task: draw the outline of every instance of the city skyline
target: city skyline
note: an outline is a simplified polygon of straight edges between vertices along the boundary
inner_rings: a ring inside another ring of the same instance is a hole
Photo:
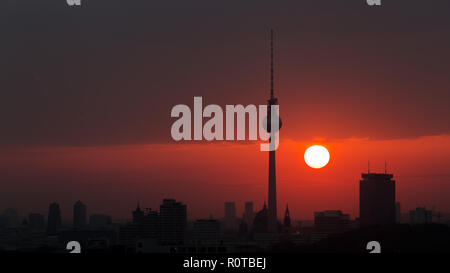
[[[387,223],[390,224],[400,221],[398,217],[406,215],[415,209],[425,209],[426,207],[419,204],[411,209],[400,208],[400,203],[396,198],[397,193],[394,186],[388,186],[389,182],[395,183],[393,179],[394,175],[386,172],[382,173],[370,172],[360,174],[364,178],[354,185],[358,185],[359,197],[359,207],[364,206],[370,206],[376,203],[381,204],[381,210],[377,219],[387,217]],[[49,204],[49,213],[47,214],[34,210],[23,215],[19,213],[21,218],[26,219],[32,215],[41,215],[49,217],[53,214],[57,213],[59,221],[56,225],[61,227],[61,218],[65,224],[72,223],[74,230],[86,227],[88,216],[97,215],[104,215],[99,212],[91,212],[87,210],[87,205],[80,200],[73,203],[73,214],[65,215],[60,208],[60,204],[56,201]],[[240,220],[246,222],[246,217],[253,218],[261,206],[255,205],[254,201],[248,200],[242,203],[231,200],[223,202],[225,210],[223,214],[218,216],[211,213],[206,217],[189,217],[189,213],[187,213],[187,220],[192,221],[200,219],[207,219],[211,218],[223,220],[225,227],[230,219]],[[147,211],[157,211],[153,208],[145,205],[145,200],[137,201],[137,210],[142,212]],[[450,213],[450,211],[445,211],[439,210],[434,204],[430,207],[434,217],[440,217]],[[374,188],[375,184],[370,187],[364,184],[373,183],[378,181],[382,183],[387,180],[386,189]],[[297,221],[314,219],[314,215],[319,209],[311,208],[313,211],[312,218],[293,218],[292,221]],[[117,218],[113,220],[127,221],[132,220],[135,216],[130,214],[128,218]],[[341,208],[327,208],[326,211],[341,211]],[[282,223],[285,215],[283,212],[282,217],[277,217],[277,221]],[[351,215],[353,220],[360,218],[360,215]],[[286,208],[282,207],[284,212],[288,211],[288,202],[286,202]],[[381,199],[379,198],[387,194],[390,198]],[[162,200],[176,200],[173,198],[167,197]],[[389,208],[389,201],[396,205]],[[5,211],[12,209],[16,210],[16,208],[8,207]],[[372,226],[374,223],[368,223],[363,225]],[[364,205],[360,200],[365,200]],[[264,201],[264,207],[268,203]],[[254,216],[248,216],[251,212]],[[71,223],[68,219],[74,219]],[[364,218],[363,222],[368,222]],[[381,220],[381,224],[386,220]],[[361,194],[363,194],[363,198],[361,199]],[[128,208],[130,212],[132,208]],[[238,211],[237,207],[241,208]],[[362,188],[363,184],[365,188]]]
[[[244,203],[245,208],[241,218],[236,211],[236,202],[228,201],[223,203],[224,213],[223,218],[214,218],[211,214],[208,218],[188,219],[188,204],[172,199],[163,199],[158,210],[142,207],[138,201],[135,209],[129,211],[132,218],[125,221],[113,221],[110,215],[90,214],[88,222],[88,206],[79,199],[73,205],[73,220],[71,224],[62,221],[60,205],[55,202],[49,204],[46,224],[44,214],[30,213],[27,218],[21,218],[16,209],[7,209],[0,216],[0,227],[1,237],[0,252],[34,252],[61,253],[66,244],[66,251],[71,249],[70,245],[76,244],[72,251],[79,251],[81,247],[87,253],[105,252],[114,253],[225,253],[270,252],[276,249],[289,252],[331,251],[336,252],[363,252],[362,243],[369,245],[366,236],[380,240],[388,245],[388,252],[411,251],[402,241],[414,238],[423,241],[416,246],[433,251],[447,250],[445,238],[442,242],[428,241],[430,237],[447,238],[450,224],[450,213],[445,213],[424,207],[417,207],[407,213],[402,212],[401,205],[396,199],[396,182],[394,174],[388,173],[386,165],[384,173],[374,173],[368,168],[367,173],[362,173],[359,183],[359,199],[360,215],[354,218],[339,209],[314,210],[314,222],[299,221],[290,217],[291,212],[287,202],[283,219],[275,219],[275,229],[271,225],[271,216],[270,211],[265,201],[261,210],[254,210],[254,204],[250,200]],[[356,241],[343,247],[342,242],[347,241],[349,236],[356,236]],[[403,239],[390,240],[398,236]],[[380,245],[378,241],[370,241],[374,243]]]
[[[236,201],[238,216],[242,213],[244,202],[252,200],[256,211],[271,200],[267,188],[267,155],[259,150],[256,142],[205,142],[179,143],[170,138],[170,109],[174,105],[191,103],[194,96],[202,96],[205,104],[264,105],[270,90],[269,29],[276,30],[275,90],[282,103],[280,113],[283,121],[277,158],[276,191],[278,203],[277,215],[282,217],[287,202],[293,219],[311,219],[315,211],[338,209],[353,216],[359,215],[357,183],[369,160],[373,172],[383,172],[387,160],[388,172],[396,175],[397,198],[406,212],[421,206],[450,212],[450,174],[448,170],[450,159],[450,113],[449,70],[450,24],[447,14],[450,2],[438,0],[431,6],[419,1],[396,1],[376,10],[358,1],[342,3],[328,0],[299,3],[257,1],[258,11],[250,1],[238,7],[233,3],[179,3],[178,9],[165,2],[127,4],[125,13],[119,0],[100,0],[75,10],[62,3],[54,4],[47,0],[40,1],[41,8],[22,0],[0,4],[0,18],[7,18],[8,24],[0,24],[7,38],[0,46],[0,89],[4,97],[0,101],[2,132],[0,136],[0,180],[2,184],[0,208],[14,207],[23,212],[46,212],[48,203],[55,201],[60,204],[63,219],[71,218],[72,206],[78,199],[89,205],[90,210],[120,218],[130,217],[128,209],[139,201],[155,209],[164,198],[170,197],[187,203],[193,219],[223,214],[223,202]],[[326,146],[331,156],[328,166],[314,171],[303,162],[303,152],[314,143]],[[98,20],[99,14],[105,14],[104,20]]]

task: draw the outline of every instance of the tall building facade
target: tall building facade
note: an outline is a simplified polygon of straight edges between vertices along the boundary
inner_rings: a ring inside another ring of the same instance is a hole
[[[224,225],[225,229],[230,230],[236,230],[237,228],[237,224],[238,224],[236,216],[236,207],[235,202],[225,202],[224,205]]]
[[[160,238],[161,244],[166,245],[176,245],[183,244],[185,237],[186,230],[187,226],[187,212],[186,205],[173,199],[164,199],[162,204],[160,206],[160,225],[161,231]]]
[[[51,203],[49,206],[48,218],[47,225],[47,234],[50,235],[56,235],[59,233],[61,226],[61,214],[60,207],[58,203]]]
[[[144,216],[139,223],[140,227],[140,234],[142,238],[158,238],[159,236],[160,231],[159,220],[158,212],[147,208]]]
[[[138,203],[136,210],[132,211],[133,222],[127,224],[120,227],[119,232],[119,239],[124,245],[129,246],[133,246],[138,240],[143,239],[154,239],[155,243],[159,239],[160,233],[160,220],[157,211],[154,211],[149,208],[144,210],[141,209]]]
[[[375,226],[383,226],[395,224],[396,218],[395,186],[395,181],[392,174],[382,173],[364,173],[360,182],[360,192],[359,196],[360,210],[360,227]]]
[[[243,216],[243,220],[246,224],[248,229],[251,229],[252,227],[253,222],[255,214],[254,209],[253,202],[245,202],[245,204]]]
[[[73,209],[73,227],[75,230],[79,230],[84,229],[87,225],[87,210],[86,205],[81,202],[82,201],[78,201],[74,204]]]
[[[19,225],[20,225],[19,215],[17,209],[13,208],[8,208],[1,214],[0,215],[0,227],[16,227]]]

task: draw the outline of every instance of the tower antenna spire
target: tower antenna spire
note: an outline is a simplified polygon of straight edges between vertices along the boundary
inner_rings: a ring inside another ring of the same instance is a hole
[[[271,38],[271,42],[270,55],[270,78],[271,76],[270,83],[270,87],[271,97],[269,98],[273,99],[274,97],[274,64],[273,60],[274,56],[273,51],[273,30],[272,28],[270,34]]]

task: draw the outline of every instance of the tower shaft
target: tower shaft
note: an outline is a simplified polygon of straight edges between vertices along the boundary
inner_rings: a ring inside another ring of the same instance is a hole
[[[277,232],[277,209],[276,186],[276,162],[275,151],[269,151],[269,162],[268,185],[268,232]],[[268,113],[267,117],[269,122],[271,115],[271,106],[278,104],[277,100],[274,96],[274,73],[273,56],[274,58],[273,49],[273,30],[271,30],[270,60],[270,98],[268,101]]]
[[[276,186],[276,162],[275,151],[269,151],[269,166],[268,189],[268,230],[271,232],[277,232],[277,209]]]

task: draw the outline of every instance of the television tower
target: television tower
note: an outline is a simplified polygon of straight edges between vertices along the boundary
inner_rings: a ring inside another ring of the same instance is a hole
[[[277,209],[276,186],[276,169],[275,154],[275,150],[271,150],[269,153],[269,163],[268,186],[268,232],[277,232]],[[270,98],[268,101],[267,125],[267,130],[270,134],[271,128],[270,124],[271,118],[271,105],[278,105],[278,100],[274,96],[274,66],[273,61],[274,57],[273,50],[273,30],[271,30],[270,59]],[[279,121],[279,128],[281,128],[281,118]]]

